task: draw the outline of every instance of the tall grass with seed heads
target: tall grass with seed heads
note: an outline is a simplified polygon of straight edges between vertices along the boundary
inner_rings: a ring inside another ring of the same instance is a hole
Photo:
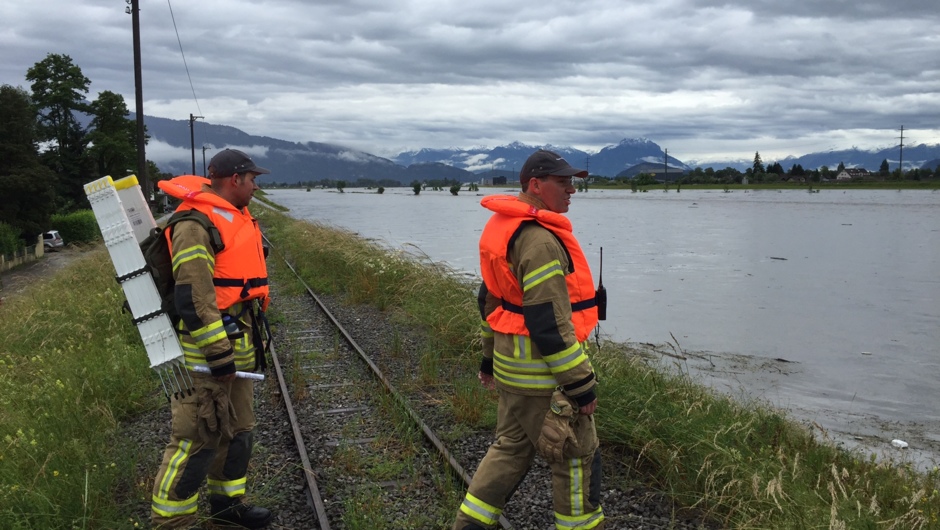
[[[117,436],[120,421],[145,409],[161,405],[152,398],[151,370],[139,335],[128,315],[121,313],[124,296],[104,247],[91,251],[49,280],[35,283],[20,295],[9,296],[0,307],[0,529],[46,528],[114,528],[128,524],[113,490],[133,490],[134,464],[132,454],[113,451],[123,443]]]

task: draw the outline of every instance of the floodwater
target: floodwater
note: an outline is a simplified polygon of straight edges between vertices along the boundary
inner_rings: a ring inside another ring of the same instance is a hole
[[[925,464],[940,460],[940,412],[936,408],[940,363],[940,192],[928,190],[823,190],[815,194],[803,190],[631,192],[627,190],[592,190],[574,195],[569,216],[596,278],[601,271],[609,300],[607,321],[601,323],[601,333],[617,341],[673,345],[665,350],[685,353],[688,361],[669,361],[722,391],[767,402],[817,426],[838,442]],[[478,205],[482,194],[518,192],[510,190],[486,190],[478,194],[424,191],[418,196],[401,187],[378,194],[368,190],[268,190],[271,199],[289,208],[292,216],[342,227],[390,246],[420,253],[473,276],[478,274],[477,241],[490,212]],[[891,446],[892,439],[906,440],[911,446],[902,454]]]

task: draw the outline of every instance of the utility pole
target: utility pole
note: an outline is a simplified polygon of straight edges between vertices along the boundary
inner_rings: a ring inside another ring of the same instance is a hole
[[[902,124],[900,131],[901,132],[900,137],[900,142],[899,165],[899,174],[903,176],[903,144],[904,136],[903,134],[904,128]]]
[[[205,153],[208,148],[205,144],[202,147],[203,168],[203,176],[208,177],[207,173]]]
[[[668,181],[668,149],[664,149],[664,181]]]
[[[190,174],[196,175],[195,157],[194,136],[194,121],[197,119],[202,119],[202,116],[195,116],[190,113],[189,118],[189,125],[191,133],[191,142],[192,164],[192,173]]]
[[[137,155],[137,174],[146,202],[150,205],[152,189],[149,183],[145,150],[145,136],[142,88],[142,79],[139,13],[139,0],[126,0],[128,6],[124,11],[132,15],[134,67],[135,80]]]

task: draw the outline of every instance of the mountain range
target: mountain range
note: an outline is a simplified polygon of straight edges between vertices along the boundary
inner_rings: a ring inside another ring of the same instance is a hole
[[[351,186],[362,180],[370,180],[383,185],[408,184],[413,181],[452,180],[463,182],[479,182],[483,177],[504,176],[512,182],[528,156],[536,149],[543,148],[557,152],[574,166],[587,169],[591,174],[611,177],[631,174],[631,167],[663,168],[665,152],[659,145],[647,138],[625,139],[593,153],[562,146],[535,146],[514,142],[504,146],[442,149],[423,149],[401,153],[389,159],[338,145],[314,142],[299,143],[263,136],[254,136],[232,127],[195,120],[192,139],[199,142],[195,147],[196,173],[203,174],[203,156],[210,158],[219,148],[232,147],[249,152],[258,164],[271,170],[270,182],[291,184],[327,180],[344,180]],[[147,158],[154,161],[161,171],[176,174],[189,174],[193,168],[190,121],[144,116],[150,142],[147,148]],[[808,170],[825,166],[834,169],[841,163],[848,167],[861,167],[875,172],[886,159],[892,168],[897,168],[899,153],[898,147],[869,151],[857,149],[813,153],[776,160],[762,159],[765,165],[777,161],[787,170],[797,164]],[[932,169],[940,157],[940,145],[906,146],[903,152],[905,170],[918,168],[928,163]],[[717,169],[730,167],[743,171],[754,164],[752,159],[714,162],[700,165]],[[689,170],[699,164],[687,163],[670,156],[667,162],[670,170]]]

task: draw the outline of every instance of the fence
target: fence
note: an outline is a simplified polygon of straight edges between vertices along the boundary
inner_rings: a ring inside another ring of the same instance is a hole
[[[44,247],[42,243],[42,236],[37,236],[37,244],[22,248],[12,254],[0,255],[0,273],[4,272],[20,265],[43,258],[44,252]]]

